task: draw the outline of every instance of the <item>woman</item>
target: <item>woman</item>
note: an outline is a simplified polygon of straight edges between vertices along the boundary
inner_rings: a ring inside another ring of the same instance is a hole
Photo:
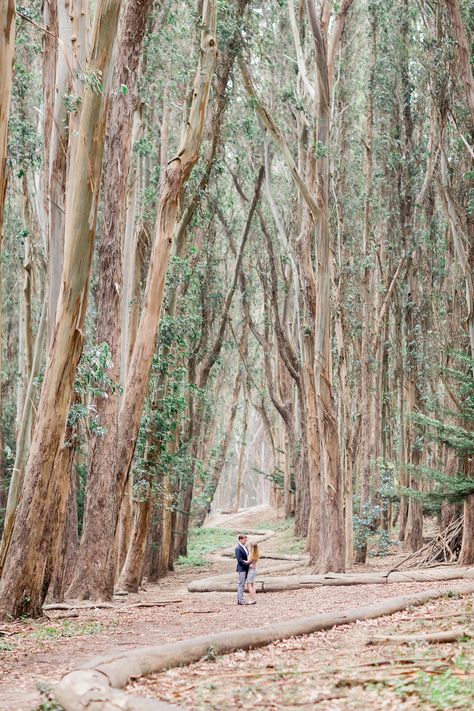
[[[248,591],[250,596],[251,600],[248,604],[256,604],[256,587],[255,583],[256,575],[257,562],[259,559],[259,554],[258,545],[255,543],[251,544],[249,557],[246,562],[249,566],[247,578]]]

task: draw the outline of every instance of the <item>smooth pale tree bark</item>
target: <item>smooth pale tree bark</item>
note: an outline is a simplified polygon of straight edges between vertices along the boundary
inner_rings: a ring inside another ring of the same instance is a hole
[[[72,47],[73,28],[72,15],[76,14],[75,9],[68,0],[52,0],[44,4],[45,27],[58,36],[59,42],[51,47],[51,35],[45,35],[44,78],[45,117],[44,123],[45,147],[45,191],[47,223],[48,275],[48,346],[54,334],[57,304],[60,290],[64,251],[64,227],[66,188],[66,175],[69,137],[67,108],[64,96],[71,93],[73,84]]]
[[[12,85],[13,63],[15,39],[15,0],[2,0],[0,7],[0,75],[1,79],[0,90],[0,257],[2,252],[4,213],[7,183],[7,162],[8,124],[10,112]],[[0,269],[0,375],[2,371],[3,313],[3,299],[2,276]],[[4,497],[3,487],[4,483],[3,440],[3,433],[0,425],[0,503]],[[2,420],[2,398],[0,398],[0,423]]]
[[[132,316],[138,305],[134,299],[138,280],[137,259],[139,230],[135,226],[136,221],[139,178],[139,160],[131,163],[129,174],[123,248],[122,247],[123,277],[121,299],[120,380],[121,386],[125,387],[131,349],[132,351],[136,330],[133,326],[137,320]],[[132,146],[142,137],[143,127],[143,116],[142,105],[135,110],[134,115],[132,134]]]
[[[134,349],[129,366],[127,380],[118,417],[118,445],[114,467],[116,474],[116,487],[114,497],[107,507],[110,525],[106,528],[94,561],[94,567],[102,572],[104,580],[100,585],[103,597],[112,595],[114,581],[113,566],[107,561],[113,554],[113,542],[118,521],[120,507],[131,465],[147,390],[163,298],[166,273],[177,220],[180,193],[198,157],[204,129],[209,94],[217,51],[215,30],[216,22],[215,3],[211,0],[203,7],[200,59],[194,84],[193,96],[184,138],[176,156],[169,163],[164,187],[160,199],[157,221],[157,230],[151,256],[142,311]]]
[[[244,380],[243,390],[244,408],[243,410],[242,425],[240,433],[240,445],[237,472],[237,478],[235,490],[235,500],[234,511],[239,511],[242,495],[246,448],[246,441],[248,425],[248,406],[249,402]]]
[[[474,357],[474,288],[471,250],[466,250],[466,244],[469,244],[467,231],[460,219],[460,211],[454,200],[448,177],[448,167],[445,148],[443,147],[441,153],[440,190],[441,200],[449,226],[453,243],[454,251],[461,269],[465,284],[466,305],[471,353],[471,357]],[[464,518],[463,536],[460,557],[460,562],[471,565],[474,561],[474,537],[472,533],[474,529],[474,495],[469,495],[463,502]]]
[[[0,249],[2,245],[4,208],[7,183],[7,168],[6,164],[7,154],[8,120],[9,122],[12,86],[15,37],[15,15],[16,9],[15,0],[2,0],[0,12],[1,21],[0,30],[0,74],[2,81],[0,88]]]
[[[411,412],[418,408],[421,402],[419,385],[420,379],[420,371],[419,364],[423,346],[421,337],[416,337],[417,330],[420,326],[422,316],[420,303],[421,299],[420,282],[417,274],[421,256],[421,249],[416,228],[414,183],[415,167],[413,158],[416,138],[414,117],[412,112],[413,94],[410,73],[411,52],[410,43],[410,21],[408,0],[404,0],[402,9],[403,15],[400,26],[400,42],[401,48],[400,71],[401,87],[400,128],[403,139],[401,148],[403,161],[399,183],[399,216],[404,250],[410,256],[407,261],[407,293],[404,315],[406,353],[405,372],[405,391],[404,396],[407,412]],[[406,545],[414,551],[422,547],[423,521],[423,502],[410,496],[408,503],[405,538]],[[421,462],[421,453],[417,443],[417,434],[413,425],[408,424],[406,431],[406,462],[415,466]],[[416,490],[421,487],[417,476],[409,477],[409,485]]]
[[[17,410],[16,429],[18,434],[21,416],[23,411],[25,393],[29,379],[32,365],[33,349],[32,316],[32,288],[33,268],[32,245],[35,234],[32,216],[27,176],[26,171],[22,177],[22,210],[24,253],[21,272],[19,278],[20,290],[18,316],[18,359],[17,382]]]
[[[96,224],[96,219],[105,131],[111,58],[116,35],[120,5],[119,0],[101,0],[96,8],[90,56],[87,66],[88,72],[102,73],[102,92],[92,85],[85,86],[80,117],[76,156],[69,189],[71,198],[67,203],[64,266],[55,332],[48,355],[30,453],[26,470],[22,496],[18,508],[10,545],[0,585],[0,614],[16,617],[22,614],[39,616],[49,582],[46,576],[52,567],[48,563],[55,532],[53,513],[66,507],[69,483],[57,477],[54,467],[56,459],[62,446],[69,407],[72,399],[74,379],[83,344],[83,333]]]
[[[360,518],[366,519],[371,498],[374,450],[376,430],[374,426],[375,409],[373,405],[375,391],[371,343],[374,324],[374,305],[376,293],[375,258],[374,252],[372,218],[373,166],[373,99],[376,57],[376,36],[375,15],[372,9],[370,34],[371,40],[370,65],[368,83],[366,132],[364,141],[365,149],[365,195],[363,241],[362,246],[364,269],[362,279],[362,322],[361,345],[361,402],[360,406],[361,418],[360,471]],[[367,537],[363,536],[357,546],[355,562],[365,564],[367,552]]]
[[[121,573],[117,583],[118,590],[125,590],[129,592],[137,592],[142,580],[146,547],[152,509],[151,492],[147,491],[145,498],[142,500],[133,500],[133,517],[132,530],[126,559]]]
[[[134,110],[137,101],[136,88],[140,52],[152,0],[137,4],[136,0],[128,0],[121,18],[116,62],[113,75],[114,87],[127,86],[127,92],[119,91],[112,99],[107,131],[104,164],[103,224],[98,239],[99,265],[97,342],[108,344],[112,363],[108,375],[117,384],[120,380],[120,359],[122,266],[122,246],[125,221],[126,195],[132,147],[131,142]],[[75,573],[68,591],[68,597],[84,599],[107,599],[111,596],[115,571],[114,547],[108,548],[110,532],[114,528],[115,500],[119,496],[115,466],[118,447],[118,413],[120,402],[120,392],[113,392],[106,398],[100,397],[95,400],[97,415],[106,428],[105,436],[95,438],[88,473],[83,529]]]
[[[24,478],[24,471],[28,449],[27,444],[31,431],[31,425],[33,412],[35,385],[35,380],[38,376],[41,364],[46,332],[47,312],[47,303],[45,299],[43,305],[37,330],[31,370],[28,384],[25,394],[23,409],[20,423],[17,434],[15,459],[12,471],[6,506],[3,533],[0,545],[0,575],[2,571],[11,538],[16,511]]]
[[[317,421],[320,446],[320,539],[317,566],[322,572],[345,570],[345,535],[342,493],[342,475],[339,469],[340,458],[337,419],[332,374],[330,339],[330,314],[331,238],[329,228],[329,152],[331,99],[334,85],[336,59],[345,25],[347,15],[353,0],[345,0],[334,19],[331,35],[326,42],[313,0],[307,0],[306,7],[314,44],[317,72],[316,100],[315,105],[316,145],[322,146],[324,155],[317,161],[318,194],[320,206],[316,228],[317,278],[317,310],[314,325],[314,379],[317,401]],[[312,560],[317,557],[312,553]]]
[[[188,204],[184,210],[176,229],[175,240],[179,243],[182,239],[187,228],[206,191],[215,161],[216,156],[221,140],[221,132],[229,97],[228,87],[232,77],[236,57],[241,48],[242,43],[241,32],[241,22],[250,0],[237,0],[235,11],[235,30],[226,47],[221,47],[217,58],[216,71],[216,80],[214,109],[210,132],[210,143],[207,150],[200,180],[197,188]]]

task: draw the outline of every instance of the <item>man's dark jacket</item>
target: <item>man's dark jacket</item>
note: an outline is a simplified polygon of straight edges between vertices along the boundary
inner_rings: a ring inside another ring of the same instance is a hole
[[[235,549],[235,556],[237,561],[236,572],[248,572],[249,568],[249,564],[245,562],[247,560],[248,556],[245,549],[239,544]]]

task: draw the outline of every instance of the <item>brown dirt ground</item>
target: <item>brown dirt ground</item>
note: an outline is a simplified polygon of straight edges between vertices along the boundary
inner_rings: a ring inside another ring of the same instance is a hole
[[[0,711],[32,711],[46,699],[44,692],[67,671],[77,667],[92,657],[107,655],[130,648],[161,644],[221,630],[260,626],[297,617],[362,605],[427,589],[431,584],[416,583],[325,588],[261,594],[255,607],[236,607],[234,593],[190,594],[186,588],[188,582],[198,577],[234,572],[234,562],[217,557],[204,568],[175,571],[157,585],[149,585],[138,594],[117,601],[117,609],[88,609],[77,611],[75,618],[59,619],[60,613],[50,613],[51,620],[25,621],[0,624]],[[254,708],[313,708],[312,704],[322,709],[365,708],[371,703],[376,709],[421,708],[399,704],[379,706],[371,700],[364,706],[346,705],[360,694],[360,687],[334,686],[331,675],[347,677],[352,673],[363,674],[357,664],[373,655],[380,658],[382,649],[366,652],[362,639],[369,629],[383,625],[398,625],[397,615],[384,620],[357,624],[298,639],[285,641],[260,650],[236,653],[219,659],[214,663],[204,662],[136,682],[133,686],[137,692],[179,702],[188,709],[235,709],[250,705]],[[244,512],[237,517],[224,517],[218,522],[225,527],[226,522],[249,529],[271,521],[272,512],[268,510]],[[360,570],[388,569],[401,555],[396,552],[387,559],[372,558],[367,566],[356,566]],[[135,601],[180,600],[164,607],[126,608]],[[278,535],[260,545],[262,553],[272,553],[282,548],[282,538]],[[437,604],[453,604],[467,615],[467,601],[444,601]],[[235,683],[235,666],[250,675]],[[413,614],[417,616],[437,607],[433,605],[417,609]],[[380,672],[369,666],[363,673],[372,677]],[[384,646],[382,657],[391,659],[392,649]],[[450,584],[445,582],[440,588],[449,590]],[[298,568],[298,573],[310,572],[304,568]],[[434,650],[439,657],[441,647]]]
[[[372,635],[389,635],[450,629],[454,626],[472,627],[472,608],[474,600],[473,595],[460,599],[442,599],[426,605],[379,619],[334,628],[328,631],[282,641],[260,649],[246,652],[240,651],[212,660],[204,660],[184,668],[170,670],[132,683],[128,688],[130,692],[163,700],[193,711],[232,711],[245,708],[293,711],[317,709],[322,711],[359,710],[392,711],[397,710],[474,708],[474,642],[430,645],[426,642],[367,644]]]

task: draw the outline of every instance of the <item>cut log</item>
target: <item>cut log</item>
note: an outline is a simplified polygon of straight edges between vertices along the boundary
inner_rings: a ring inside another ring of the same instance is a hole
[[[257,592],[271,592],[325,586],[342,586],[351,585],[429,582],[440,582],[461,579],[474,579],[474,567],[469,567],[457,567],[449,569],[438,569],[401,571],[390,573],[376,573],[344,574],[330,573],[323,575],[298,575],[282,577],[268,577],[262,579],[259,571],[256,583]],[[230,581],[230,575],[192,581],[188,586],[188,592],[233,592],[236,587],[235,577]]]
[[[376,635],[368,639],[366,645],[385,643],[408,644],[415,642],[441,643],[447,643],[460,641],[463,637],[474,638],[474,632],[461,627],[458,627],[451,630],[445,631],[441,631],[423,634],[393,635]]]
[[[91,708],[104,711],[114,708],[112,704],[106,705],[109,693],[114,695],[114,702],[117,708],[125,708],[131,711],[138,711],[145,708],[139,705],[141,699],[133,706],[135,697],[128,695],[121,699],[119,689],[125,687],[131,678],[137,678],[178,666],[187,665],[207,656],[211,649],[214,656],[241,650],[253,649],[290,637],[305,635],[362,620],[372,619],[386,615],[442,597],[447,594],[446,590],[431,589],[417,594],[388,599],[378,603],[348,610],[295,619],[263,627],[221,632],[168,644],[115,653],[112,657],[92,660],[81,670],[67,673],[54,689],[55,700],[67,711]],[[449,592],[458,595],[474,593],[474,583],[452,586]],[[101,698],[104,704],[92,706],[92,698]],[[145,707],[157,711],[164,707],[156,706]],[[98,688],[102,696],[97,697]]]
[[[54,692],[55,696],[65,711],[87,711],[88,709],[96,711],[117,711],[121,709],[125,711],[183,711],[180,707],[156,700],[131,695],[113,688],[109,684],[108,679],[95,669],[84,671],[76,671],[67,675],[67,683],[61,682]]]

